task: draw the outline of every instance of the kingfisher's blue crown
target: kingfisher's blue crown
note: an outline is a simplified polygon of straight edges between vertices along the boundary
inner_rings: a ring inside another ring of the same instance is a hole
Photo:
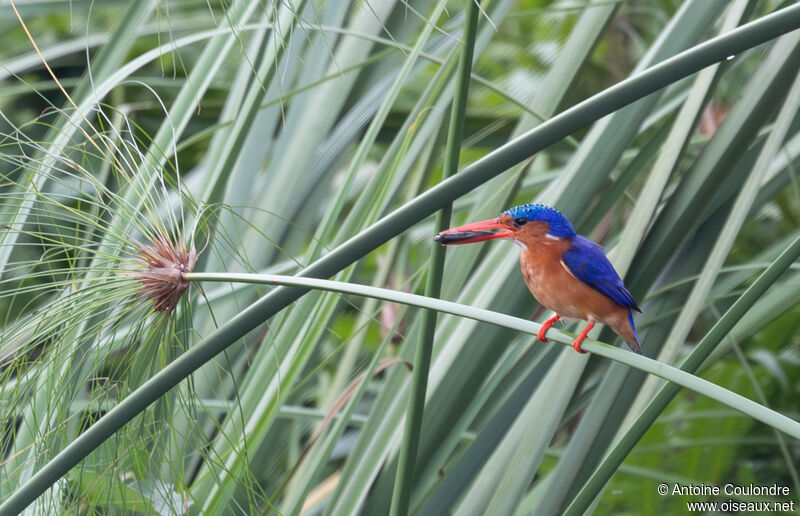
[[[516,218],[526,218],[530,221],[541,221],[549,224],[549,233],[554,236],[561,238],[569,237],[575,235],[574,228],[568,219],[561,213],[553,208],[539,204],[526,204],[511,208],[501,213]]]

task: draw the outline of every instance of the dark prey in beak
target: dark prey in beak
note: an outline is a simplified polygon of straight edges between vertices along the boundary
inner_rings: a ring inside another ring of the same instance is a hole
[[[434,241],[444,245],[454,244],[463,242],[466,240],[470,240],[484,236],[493,234],[492,232],[484,231],[460,231],[462,232],[440,233],[434,237]]]

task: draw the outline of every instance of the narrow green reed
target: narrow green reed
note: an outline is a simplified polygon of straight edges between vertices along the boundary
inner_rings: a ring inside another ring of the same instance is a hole
[[[691,373],[696,372],[707,358],[744,315],[794,262],[800,257],[800,236],[792,243],[756,280],[730,307],[693,350],[680,366],[681,370]],[[679,391],[680,385],[669,383],[660,389],[631,427],[608,454],[567,508],[565,514],[583,514],[636,444]]]
[[[10,224],[0,227],[0,279],[6,272],[20,232],[12,229],[22,227],[32,213],[37,192],[41,192],[45,183],[50,180],[50,173],[58,164],[57,156],[67,148],[70,137],[79,131],[82,110],[67,117],[58,118],[44,140],[50,144],[47,151],[36,157],[43,161],[35,177],[30,178],[36,185],[35,189],[21,190],[21,197],[9,200],[4,209],[14,214]],[[135,41],[135,28],[148,17],[157,4],[153,0],[130,3],[119,20],[126,20],[117,24],[108,41],[93,59],[88,73],[82,76],[71,96],[80,103],[86,98],[93,96],[95,84],[107,80],[124,61],[126,55]],[[63,108],[69,110],[70,106],[69,102],[65,102]]]
[[[763,146],[727,217],[725,224],[720,231],[711,253],[703,266],[703,273],[694,285],[680,314],[673,324],[659,357],[662,361],[674,363],[674,359],[664,358],[664,350],[671,344],[677,346],[685,341],[689,326],[708,296],[712,283],[730,252],[732,245],[741,231],[742,225],[752,209],[757,193],[770,164],[778,154],[788,134],[793,120],[800,104],[800,79],[795,72],[795,79],[786,96]],[[696,352],[704,354],[703,360],[707,358],[720,342],[721,337],[711,342],[706,341],[707,346]],[[656,391],[639,395],[644,401],[651,401]],[[700,366],[699,360],[689,371],[695,373]],[[653,425],[653,420],[645,416],[648,425]],[[772,51],[773,54],[780,48],[777,43]],[[653,384],[652,379],[644,385]],[[789,35],[784,41],[793,37]],[[644,386],[643,391],[648,391]]]
[[[306,277],[328,277],[349,266],[376,248],[451,202],[539,151],[612,112],[706,67],[800,27],[800,5],[792,5],[696,46],[615,85],[559,114],[466,167],[457,175],[446,180],[392,212],[337,247],[301,271],[298,275]],[[20,513],[71,469],[121,428],[177,384],[264,321],[275,315],[307,292],[309,288],[279,287],[255,302],[154,375],[98,420],[41,468],[0,506],[0,516]],[[589,351],[601,350],[609,358],[618,358],[631,353],[597,343],[586,343]],[[629,360],[644,367],[648,372],[663,373],[668,367],[648,359],[638,360],[634,357]],[[800,431],[790,430],[800,425],[784,417],[768,423],[777,428],[786,429],[790,435],[800,436]],[[756,404],[751,410],[763,421],[775,412]],[[691,382],[705,381],[683,372],[679,377]],[[719,394],[719,387],[705,382],[711,390]],[[749,402],[738,396],[737,402]]]
[[[391,516],[403,516],[408,514],[415,476],[415,466],[423,420],[425,402],[436,328],[437,311],[429,310],[422,315],[419,333],[420,338],[416,350],[402,445],[400,451],[390,512]],[[466,0],[466,13],[464,25],[463,47],[460,57],[448,130],[447,145],[443,164],[442,179],[446,180],[457,172],[461,148],[466,107],[470,82],[479,11],[477,0]],[[445,254],[445,247],[433,243],[425,292],[426,297],[440,298]],[[449,226],[452,212],[452,203],[447,203],[435,214],[435,232],[441,232]]]

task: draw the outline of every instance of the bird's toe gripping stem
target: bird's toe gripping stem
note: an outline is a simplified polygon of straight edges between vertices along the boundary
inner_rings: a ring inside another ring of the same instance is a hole
[[[582,342],[587,336],[590,331],[594,327],[595,323],[594,321],[589,321],[589,322],[582,332],[581,332],[575,340],[572,345],[573,349],[579,353],[584,354],[588,352],[582,350],[580,346]]]
[[[560,317],[558,314],[554,314],[554,315],[545,321],[540,328],[537,334],[537,337],[540,342],[549,342],[545,335],[548,330],[552,327],[552,325],[560,319]]]

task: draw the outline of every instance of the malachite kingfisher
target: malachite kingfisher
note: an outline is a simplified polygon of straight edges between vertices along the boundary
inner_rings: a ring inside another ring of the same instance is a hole
[[[506,239],[514,241],[521,248],[520,262],[523,279],[534,298],[544,307],[556,313],[543,323],[537,335],[540,341],[547,342],[545,335],[548,329],[562,317],[584,319],[589,323],[571,345],[577,352],[586,353],[579,347],[596,322],[607,325],[623,338],[634,352],[642,354],[633,318],[633,311],[641,311],[619,276],[605,255],[601,246],[576,233],[570,221],[554,208],[538,204],[526,204],[503,211],[497,218],[453,228],[438,234],[433,240],[444,245],[466,244],[494,239]]]

